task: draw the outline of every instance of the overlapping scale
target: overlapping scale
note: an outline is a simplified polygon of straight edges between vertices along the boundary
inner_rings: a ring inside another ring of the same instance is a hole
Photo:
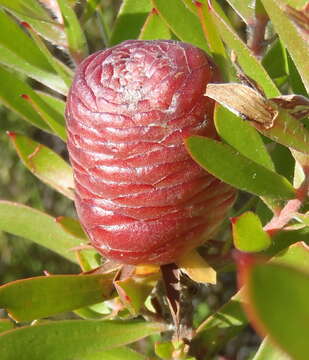
[[[76,208],[82,224],[95,248],[106,257],[128,264],[162,264],[174,261],[185,252],[196,247],[215,232],[234,200],[235,191],[203,170],[190,157],[183,146],[183,139],[193,133],[216,138],[213,122],[213,101],[203,95],[208,83],[216,80],[217,75],[215,67],[203,51],[189,44],[168,40],[146,41],[131,40],[106,50],[100,51],[88,57],[78,68],[67,102],[66,115],[69,135],[68,147],[76,184]]]

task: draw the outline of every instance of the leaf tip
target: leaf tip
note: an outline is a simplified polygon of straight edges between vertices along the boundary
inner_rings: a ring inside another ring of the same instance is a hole
[[[31,30],[31,27],[28,22],[22,21],[19,23],[25,28],[29,30]]]
[[[6,133],[10,138],[15,139],[16,137],[16,132],[10,131],[6,131]]]
[[[152,8],[151,13],[153,15],[159,15],[159,11],[155,8]]]
[[[30,96],[26,94],[22,94],[19,96],[25,100],[30,101]]]
[[[199,1],[194,1],[194,5],[198,8],[202,8],[203,7],[203,3]]]

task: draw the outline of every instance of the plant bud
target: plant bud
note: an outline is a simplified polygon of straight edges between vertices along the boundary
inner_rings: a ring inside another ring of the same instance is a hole
[[[165,264],[175,261],[190,250],[198,246],[215,233],[235,198],[235,190],[209,174],[193,161],[185,149],[183,141],[185,137],[195,134],[216,138],[213,117],[214,101],[204,95],[207,84],[218,79],[218,73],[213,63],[203,51],[189,44],[166,40],[147,41],[129,40],[114,47],[93,54],[84,60],[78,68],[68,98],[66,112],[68,131],[68,148],[74,172],[76,191],[75,203],[80,220],[94,247],[105,257],[127,264]]]

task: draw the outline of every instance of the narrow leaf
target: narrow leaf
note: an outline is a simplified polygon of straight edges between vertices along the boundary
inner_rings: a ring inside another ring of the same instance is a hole
[[[196,16],[189,11],[184,4],[180,1],[171,1],[167,2],[166,0],[152,0],[154,6],[162,17],[166,22],[171,29],[174,34],[181,40],[192,44],[204,50],[208,53],[210,52],[201,27],[199,22]]]
[[[48,40],[54,44],[62,47],[66,47],[66,41],[64,32],[62,24],[57,23],[53,21],[53,20],[46,10],[40,4],[37,0],[0,0],[0,5],[10,12],[20,20],[28,23],[36,29],[44,38]]]
[[[254,16],[254,6],[252,2],[252,0],[227,0],[227,1],[230,5],[237,13],[243,20],[244,22],[248,24],[253,18]]]
[[[230,49],[234,51],[237,57],[237,61],[246,75],[248,76],[258,83],[268,97],[273,97],[281,95],[279,91],[268,74],[259,61],[252,53],[243,41],[239,37],[235,31],[218,13],[213,7],[212,9],[213,19],[222,38],[225,43]]]
[[[267,151],[263,141],[258,132],[247,122],[241,119],[222,106],[216,104],[214,116],[215,124],[217,131],[222,139],[232,146],[245,156],[270,170],[274,170],[274,165],[270,156]]]
[[[0,66],[0,75],[1,81],[6,85],[0,87],[0,102],[16,113],[25,120],[37,127],[45,131],[52,132],[50,128],[40,116],[25,100],[21,98],[21,94],[25,94],[26,93],[33,97],[35,94],[31,87],[27,83],[23,81],[15,74],[7,70]]]
[[[256,264],[243,269],[243,276],[246,282],[247,290],[246,294],[248,302],[246,307],[248,314],[252,320],[254,326],[263,334],[268,333],[269,337],[294,359],[301,360],[307,360],[309,348],[308,342],[305,336],[299,336],[299,334],[309,334],[309,325],[308,321],[309,315],[308,303],[309,299],[309,274],[283,265],[267,263],[269,264]]]
[[[172,34],[171,33],[167,25],[166,24],[159,15],[156,9],[152,9],[147,18],[141,30],[139,37],[140,40],[145,40],[166,39],[171,39]]]
[[[41,97],[36,95],[36,93],[32,93],[32,97],[27,94],[22,94],[21,96],[24,100],[28,102],[30,106],[34,109],[49,126],[54,132],[57,135],[65,142],[67,137],[64,121],[64,116],[57,111],[45,104]]]
[[[13,19],[2,10],[0,8],[0,63],[5,65],[34,79],[62,94],[66,94],[68,88],[60,77],[56,74],[43,54],[30,37],[26,35]],[[11,41],[12,37],[16,40]]]
[[[131,343],[148,336],[165,330],[161,324],[138,321],[115,321],[67,320],[20,328],[16,330],[9,331],[0,336],[0,356],[2,360],[11,360],[15,358],[21,360],[64,360],[73,359],[94,360],[99,358],[99,352],[108,350]]]
[[[303,38],[301,34],[298,30],[295,24],[287,14],[284,5],[277,0],[261,0],[270,18],[275,29],[279,35],[281,40],[287,48],[301,76],[308,93],[309,89],[309,75],[308,71],[309,65],[309,45],[307,41]]]
[[[229,57],[228,57],[223,43],[216,27],[213,20],[212,13],[208,4],[204,4],[197,1],[196,0],[195,4],[202,28],[210,50],[215,62],[219,67],[221,71],[222,77],[224,81],[235,78],[235,71],[233,67]]]
[[[73,73],[71,69],[67,67],[64,63],[60,62],[55,56],[53,56],[38,34],[33,29],[28,23],[23,23],[23,26],[28,30],[30,34],[37,46],[45,57],[48,62],[53,69],[62,79],[68,88],[70,87],[72,81]]]
[[[64,22],[66,36],[67,38],[68,48],[71,55],[78,65],[83,58],[87,56],[88,50],[86,39],[77,17],[74,11],[69,4],[68,0],[57,0]]]
[[[111,36],[109,45],[112,46],[117,44],[125,40],[130,39],[135,39],[137,38],[146,19],[151,9],[151,5],[150,0],[124,0],[117,16],[113,30]]]
[[[271,241],[270,237],[267,232],[264,231],[259,217],[252,212],[249,211],[244,213],[238,217],[232,219],[232,223],[233,239],[235,247],[241,251],[246,252],[258,252],[267,249],[271,245]]]
[[[208,171],[215,176],[237,188],[261,196],[266,196],[275,199],[289,199],[295,197],[295,192],[291,184],[285,178],[245,157],[229,146],[215,140],[199,136],[192,136],[186,139],[186,145],[190,154],[195,161]]]
[[[74,200],[74,184],[72,170],[68,163],[63,160],[60,156],[47,147],[25,136],[13,133],[10,133],[10,138],[20,158],[26,167],[36,176],[42,181],[69,198]]]
[[[14,320],[19,321],[29,321],[77,309],[81,307],[91,305],[109,299],[112,294],[114,273],[93,275],[62,275],[44,276],[14,281],[0,287],[0,307],[6,309]]]
[[[0,230],[19,236],[26,238],[55,252],[73,262],[77,262],[74,252],[69,250],[82,244],[81,239],[75,237],[65,231],[60,224],[56,223],[56,219],[44,213],[21,204],[5,201],[0,201]]]

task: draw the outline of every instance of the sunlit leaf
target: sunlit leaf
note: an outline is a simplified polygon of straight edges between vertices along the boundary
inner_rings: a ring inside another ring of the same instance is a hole
[[[274,170],[274,165],[261,137],[255,129],[247,122],[241,119],[225,108],[216,103],[214,118],[216,128],[222,139],[223,139],[245,156],[259,164],[271,170]]]
[[[291,19],[286,13],[283,4],[277,0],[261,0],[271,20],[273,25],[281,40],[287,48],[302,78],[302,80],[308,92],[309,90],[309,75],[308,71],[309,65],[309,45],[307,41],[302,37],[295,24]]]
[[[238,35],[232,27],[219,15],[217,11],[213,8],[212,10],[213,18],[217,26],[217,28],[223,40],[228,47],[234,51],[237,57],[237,61],[246,75],[255,80],[264,91],[267,97],[272,97],[279,96],[280,93],[268,74],[261,64],[249,49],[244,42],[240,39]]]
[[[103,321],[81,320],[69,320],[42,324],[28,327],[24,327],[4,333],[0,337],[0,356],[2,360],[11,360],[15,358],[21,360],[65,360],[72,359],[95,360],[99,359],[99,353],[108,350],[134,342],[140,339],[164,330],[164,325],[149,322],[135,321]]]
[[[155,8],[149,14],[141,30],[139,37],[140,40],[145,40],[166,39],[170,39],[172,35],[167,25],[166,24],[159,15]]]
[[[56,275],[44,276],[14,281],[0,287],[0,307],[6,309],[14,320],[19,321],[29,321],[49,316],[68,311],[72,311],[81,307],[91,305],[109,299],[113,289],[113,283],[114,273],[94,275]]]
[[[266,249],[270,246],[271,242],[270,236],[264,231],[260,220],[257,215],[250,211],[249,211],[242,214],[238,217],[232,219],[232,223],[233,239],[235,247],[241,251],[246,252],[258,252]]]
[[[240,117],[249,121],[260,132],[264,135],[277,142],[309,155],[309,131],[304,127],[303,123],[290,114],[284,107],[280,105],[281,98],[279,97],[269,100],[265,98],[255,90],[248,86],[235,83],[227,83],[223,84],[208,84],[205,94],[218,102]]]
[[[68,0],[57,0],[62,16],[64,20],[64,24],[66,36],[67,37],[68,49],[70,53],[73,58],[78,64],[82,59],[87,56],[88,52],[88,48],[86,39],[77,17],[74,11],[69,4]]]
[[[35,44],[30,37],[26,35],[13,19],[2,10],[0,8],[0,63],[5,65],[28,76],[57,91],[65,95],[68,89],[63,81],[54,71],[42,52]],[[14,41],[10,40],[14,37]]]
[[[75,254],[71,249],[81,245],[81,239],[75,237],[64,230],[61,225],[56,222],[56,219],[44,213],[21,204],[4,201],[0,201],[0,230],[28,239],[53,251],[73,262],[77,262]]]
[[[309,312],[308,304],[309,298],[309,277],[307,272],[300,271],[292,267],[271,263],[267,264],[257,264],[245,267],[242,275],[246,285],[246,297],[248,302],[246,308],[254,326],[263,334],[267,333],[271,339],[275,342],[294,359],[301,360],[306,360],[308,355],[309,345],[305,336],[299,336],[299,334],[309,334],[309,322],[308,324]]]
[[[37,0],[0,0],[0,6],[2,6],[22,21],[28,22],[32,26],[46,39],[59,46],[67,47],[65,36],[62,25],[53,21],[52,17],[48,13],[40,4]]]
[[[218,66],[221,71],[222,80],[227,81],[235,77],[235,72],[230,60],[229,56],[227,54],[223,43],[218,32],[218,30],[214,23],[211,10],[208,4],[204,4],[196,1],[196,8],[197,12],[203,31],[204,35],[206,39],[210,50],[215,62]]]
[[[291,184],[285,178],[258,164],[247,158],[229,146],[215,140],[209,138],[198,136],[192,136],[186,139],[186,145],[189,152],[195,161],[208,171],[215,176],[237,188],[261,196],[266,196],[275,199],[288,199],[295,197],[295,192]]]
[[[133,39],[137,38],[146,19],[152,7],[149,0],[124,0],[120,9],[117,16],[113,30],[111,36],[109,45],[112,46],[117,44],[125,40],[129,39]]]
[[[200,24],[196,16],[189,11],[184,4],[180,1],[171,1],[167,2],[166,0],[153,0],[154,7],[159,11],[159,13],[166,22],[171,29],[176,35],[182,41],[190,43],[204,50],[208,53],[210,53],[210,51],[206,41]]]
[[[52,132],[50,128],[34,109],[23,99],[22,100],[21,95],[26,93],[33,97],[36,95],[32,89],[27,83],[23,81],[15,74],[7,70],[0,66],[0,76],[1,80],[5,86],[0,86],[0,102],[16,113],[24,119],[33,125],[45,131]]]
[[[253,19],[254,15],[254,2],[253,4],[252,0],[227,0],[230,5],[247,24]]]
[[[25,136],[13,133],[10,133],[11,140],[20,158],[26,167],[36,176],[42,181],[49,185],[53,188],[71,199],[74,199],[74,184],[72,170],[68,163],[63,160],[59,155],[47,147]]]

